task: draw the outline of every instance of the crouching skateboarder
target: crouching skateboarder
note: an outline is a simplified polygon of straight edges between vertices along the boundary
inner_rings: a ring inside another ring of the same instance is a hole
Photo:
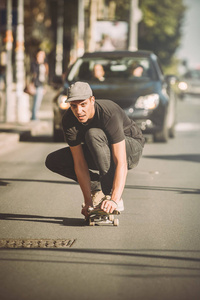
[[[123,201],[121,197],[124,189],[128,169],[131,169],[137,165],[142,154],[144,143],[144,138],[140,130],[133,120],[129,119],[123,110],[115,103],[109,100],[96,100],[88,83],[84,82],[76,82],[69,87],[67,100],[70,104],[70,108],[64,114],[62,122],[65,138],[69,146],[61,149],[49,154],[46,159],[46,164],[47,168],[54,172],[78,182],[83,193],[84,201],[81,213],[87,218],[88,216],[88,209],[91,207],[100,207],[105,213],[112,213],[114,210],[123,211],[124,207]]]

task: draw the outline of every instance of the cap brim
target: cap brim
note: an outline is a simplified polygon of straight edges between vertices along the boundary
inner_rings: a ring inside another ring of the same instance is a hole
[[[74,97],[76,96],[68,98],[66,101],[66,102],[77,101],[83,101],[91,97],[93,95],[84,95],[86,96],[82,95],[81,96],[77,97],[79,96]]]

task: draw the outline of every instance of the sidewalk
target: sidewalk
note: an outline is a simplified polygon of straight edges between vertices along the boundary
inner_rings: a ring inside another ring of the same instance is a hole
[[[4,123],[0,122],[0,153],[5,152],[10,146],[15,144],[20,141],[24,141],[28,140],[32,136],[43,135],[47,134],[48,135],[52,135],[52,126],[53,112],[52,103],[53,97],[58,92],[49,86],[47,86],[47,90],[44,96],[41,107],[39,113],[39,121],[30,121],[27,123],[23,123],[21,124],[13,122],[11,123]]]

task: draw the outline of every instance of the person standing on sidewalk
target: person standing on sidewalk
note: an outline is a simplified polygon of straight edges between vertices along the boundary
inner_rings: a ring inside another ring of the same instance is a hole
[[[67,100],[70,104],[70,108],[66,112],[63,117],[62,124],[66,140],[69,146],[49,154],[46,159],[46,167],[52,171],[78,182],[81,188],[84,199],[84,204],[81,212],[87,219],[88,213],[88,208],[98,206],[106,212],[111,214],[115,209],[123,212],[124,208],[123,201],[121,197],[124,189],[128,169],[131,169],[137,165],[141,156],[145,140],[140,130],[133,120],[129,119],[125,113],[117,104],[110,100],[96,100],[88,83],[79,81],[71,85],[68,89],[68,95]]]
[[[45,60],[46,56],[44,51],[42,50],[38,50],[37,52],[35,61],[31,64],[32,81],[34,84],[36,89],[35,91],[35,95],[33,96],[33,100],[32,115],[31,120],[37,120],[37,114],[41,105],[44,93],[44,86],[47,80],[49,69],[47,62]]]

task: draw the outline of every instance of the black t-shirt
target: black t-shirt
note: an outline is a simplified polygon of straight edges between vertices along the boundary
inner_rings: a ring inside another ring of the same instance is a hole
[[[85,134],[89,128],[98,128],[102,129],[105,133],[110,143],[113,144],[120,142],[127,136],[131,137],[138,141],[143,147],[144,143],[144,138],[141,131],[138,127],[133,120],[131,120],[119,106],[114,102],[110,100],[95,100],[95,113],[94,117],[91,122],[87,125],[81,124],[74,115],[70,107],[66,112],[63,117],[62,122],[64,132],[67,143],[71,146],[75,146],[85,142]]]

